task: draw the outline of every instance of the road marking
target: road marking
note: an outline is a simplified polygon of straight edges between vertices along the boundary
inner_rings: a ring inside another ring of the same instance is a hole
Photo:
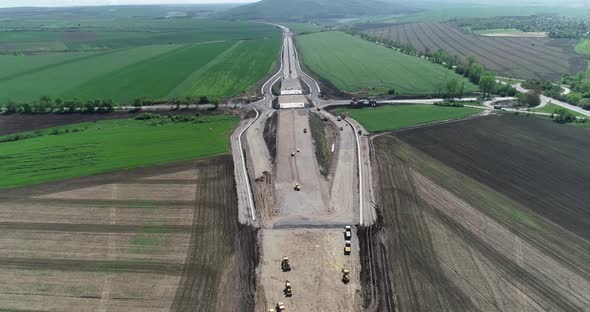
[[[248,200],[250,207],[251,216],[253,221],[256,221],[256,218],[254,208],[253,195],[249,178],[248,179],[246,160],[244,156],[244,153],[241,139],[245,131],[257,120],[259,116],[259,112],[253,107],[256,114],[255,118],[241,131],[238,137],[238,144],[240,152],[240,156],[242,160],[242,164],[244,177],[247,187],[248,195]]]

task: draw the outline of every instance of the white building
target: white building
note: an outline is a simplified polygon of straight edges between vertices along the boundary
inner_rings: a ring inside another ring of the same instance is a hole
[[[278,107],[279,109],[298,108],[304,108],[307,103],[307,100],[305,96],[301,95],[282,95],[278,97],[278,103],[277,101]]]

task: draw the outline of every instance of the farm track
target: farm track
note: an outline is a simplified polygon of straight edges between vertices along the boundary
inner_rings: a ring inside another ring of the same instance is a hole
[[[358,233],[361,243],[362,279],[366,310],[413,311],[584,311],[590,302],[589,247],[585,221],[576,229],[570,217],[587,221],[585,177],[588,163],[586,158],[587,134],[568,127],[562,127],[546,121],[509,116],[484,118],[434,126],[378,136],[373,139],[373,147],[377,193],[378,220],[372,227],[360,227]],[[454,145],[442,144],[450,140],[458,142]]]
[[[518,38],[482,37],[466,33],[452,25],[437,23],[412,23],[405,24],[382,26],[374,25],[358,29],[370,35],[412,44],[421,51],[442,49],[451,55],[457,53],[464,59],[471,55],[476,56],[481,64],[501,75],[529,79],[533,78],[553,80],[564,74],[577,72],[585,68],[582,56],[575,54],[572,48],[574,42],[544,38]]]

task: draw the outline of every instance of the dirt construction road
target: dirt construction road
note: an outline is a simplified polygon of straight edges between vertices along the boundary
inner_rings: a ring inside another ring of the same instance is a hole
[[[277,150],[275,195],[277,199],[277,211],[271,222],[265,226],[260,237],[262,244],[262,257],[259,266],[259,293],[264,295],[264,302],[258,302],[259,307],[269,308],[278,301],[284,301],[290,311],[361,311],[359,250],[354,232],[352,242],[353,250],[351,255],[344,255],[344,225],[353,225],[352,206],[346,204],[339,209],[330,209],[330,182],[321,176],[315,155],[310,132],[304,133],[303,128],[309,128],[309,119],[307,110],[284,110],[278,112]],[[289,256],[293,270],[285,273],[281,271],[280,262],[284,256]],[[286,280],[292,282],[294,295],[290,299],[283,296],[283,291]],[[343,267],[349,268],[351,275],[351,281],[348,285],[341,282]],[[350,190],[344,190],[340,193],[354,193],[353,183],[343,183],[350,186]],[[343,170],[343,166],[354,165],[344,161],[341,166],[337,166],[337,170]],[[301,191],[294,190],[294,183],[300,183]],[[354,171],[350,167],[346,172]]]
[[[313,145],[310,132],[304,133],[305,128],[309,129],[309,122],[306,110],[286,110],[279,112],[277,140],[276,191],[277,203],[280,208],[280,217],[275,218],[274,222],[275,226],[290,224],[297,224],[322,221],[322,216],[327,213],[328,201],[328,182],[321,177],[318,165],[314,153]],[[303,188],[298,192],[294,191],[294,186],[297,182]]]

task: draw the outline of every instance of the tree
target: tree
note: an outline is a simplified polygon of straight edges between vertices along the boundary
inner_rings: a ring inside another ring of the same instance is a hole
[[[144,105],[143,100],[142,98],[136,98],[133,103],[133,106],[138,109],[141,109],[143,106]]]
[[[63,104],[63,99],[60,98],[56,98],[54,102],[55,102],[55,105],[58,111],[63,111],[64,107],[63,106],[64,102]]]
[[[17,113],[19,109],[19,105],[15,102],[14,101],[10,101],[6,104],[5,108],[7,113]]]
[[[536,107],[536,106],[540,105],[541,101],[539,93],[534,91],[530,91],[528,92],[522,95],[522,93],[517,96],[517,99],[520,106]]]
[[[454,97],[457,93],[457,91],[459,87],[459,83],[457,79],[452,79],[448,81],[446,86],[447,92],[447,96],[450,98]]]
[[[84,106],[84,111],[88,113],[93,113],[95,110],[95,103],[93,101],[89,100],[89,102],[88,100]]]
[[[471,67],[476,61],[477,60],[476,57],[471,55],[472,56],[470,56],[467,58],[468,62],[468,66]]]
[[[452,55],[451,59],[451,63],[452,63],[451,67],[453,66],[457,66],[459,63],[460,56],[456,53]]]
[[[570,111],[564,108],[559,108],[561,109],[557,109],[554,111],[555,119],[554,117],[555,122],[560,123],[570,123],[576,120],[576,116]]]
[[[457,97],[462,98],[464,94],[465,82],[463,81],[462,80],[459,88],[459,96]]]
[[[479,87],[480,89],[483,93],[483,97],[486,98],[486,94],[488,97],[493,91],[495,87],[496,82],[496,79],[494,75],[490,73],[485,73],[480,79],[479,83]]]
[[[186,96],[185,99],[185,104],[187,109],[188,109],[192,101],[192,98],[190,96]]]
[[[476,63],[474,64],[473,64],[468,68],[469,78],[471,82],[475,84],[479,84],[480,79],[483,72],[483,67],[480,65]]]

